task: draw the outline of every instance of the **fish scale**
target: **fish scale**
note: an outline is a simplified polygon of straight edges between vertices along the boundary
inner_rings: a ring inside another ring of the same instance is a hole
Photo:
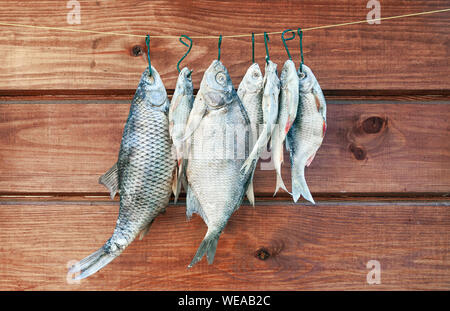
[[[89,276],[105,266],[114,259],[141,233],[141,238],[146,234],[155,217],[166,209],[171,195],[173,174],[176,162],[171,149],[172,143],[169,134],[168,113],[169,103],[164,86],[157,71],[152,66],[152,77],[149,76],[149,70],[145,69],[130,108],[130,112],[124,129],[117,163],[105,174],[98,180],[111,191],[111,199],[118,190],[120,195],[119,214],[113,234],[101,248],[76,264],[69,270],[69,274],[80,273],[75,279],[81,279]]]
[[[220,61],[215,60],[205,72],[187,124],[189,141],[191,145],[186,173],[188,178],[187,207],[187,216],[190,217],[194,213],[199,214],[208,226],[208,230],[195,255],[189,266],[190,268],[206,254],[209,263],[213,262],[218,240],[231,215],[240,205],[248,186],[250,174],[241,174],[240,169],[246,157],[248,145],[244,147],[244,152],[242,157],[227,158],[222,156],[236,145],[233,132],[233,141],[227,140],[230,129],[240,129],[236,133],[247,135],[250,130],[250,122],[246,112],[234,89],[227,70]],[[225,150],[218,150],[224,152],[217,152],[217,147],[225,143]],[[241,142],[236,144],[241,146],[245,142]],[[233,157],[237,152],[234,148]]]

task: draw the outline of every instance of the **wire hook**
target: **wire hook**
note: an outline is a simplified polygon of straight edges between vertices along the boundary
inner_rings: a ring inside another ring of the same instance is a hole
[[[286,43],[286,41],[293,40],[295,37],[295,32],[290,29],[286,29],[288,30],[283,31],[281,35],[282,40],[286,51],[289,59],[292,60],[292,58]],[[292,32],[292,37],[286,39],[284,36],[286,32]]]
[[[181,71],[179,67],[180,63],[185,59],[190,52],[193,45],[193,43],[192,39],[185,35],[181,35],[179,39],[180,42],[188,48],[187,52],[183,55],[177,63],[177,68],[178,72],[182,72]],[[190,41],[190,45],[189,45],[183,41],[183,38],[185,38],[189,40]],[[192,72],[192,71],[188,74],[190,75]]]
[[[268,63],[270,59],[268,47],[268,44],[266,44],[270,41],[267,32],[264,32],[264,40],[265,44],[266,56],[266,62]]]
[[[218,61],[220,61],[221,51],[222,35],[219,36],[218,47]]]
[[[301,73],[302,71],[303,73],[302,67],[304,63],[303,50],[302,40],[303,38],[303,30],[302,32],[301,28],[298,28],[297,32],[300,40],[300,53],[301,57],[300,68],[299,68]]]
[[[255,63],[255,41],[254,34],[252,31],[252,63]]]
[[[147,51],[149,67],[149,75],[151,78],[152,74],[151,60],[150,55],[150,36],[151,35],[147,34],[146,39]]]

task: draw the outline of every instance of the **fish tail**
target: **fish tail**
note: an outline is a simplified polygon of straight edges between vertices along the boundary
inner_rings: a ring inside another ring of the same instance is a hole
[[[280,136],[274,134],[273,139],[273,161],[276,173],[276,188],[273,196],[275,196],[280,188],[284,190],[289,193],[283,181],[281,174],[281,166],[283,162],[284,158],[283,157],[283,138],[282,140]]]
[[[206,254],[209,265],[210,264],[214,263],[213,262],[216,251],[217,246],[219,237],[220,237],[220,233],[213,233],[209,231],[208,231],[200,245],[194,257],[188,267],[189,269],[202,259],[205,254]]]
[[[270,138],[271,132],[268,132],[268,128],[266,127],[270,127],[270,125],[266,125],[261,133],[250,154],[246,160],[245,161],[240,170],[241,174],[242,174],[246,175],[252,166],[254,162],[257,162],[260,156],[262,149],[263,148],[267,146],[267,143]]]
[[[292,184],[292,195],[295,203],[296,202],[297,202],[300,197],[301,196],[302,196],[307,200],[314,204],[315,204],[315,202],[311,194],[308,186],[305,179],[304,170],[304,166],[300,166],[302,167],[298,170],[294,170],[294,168],[293,167]],[[294,172],[298,173],[294,175]]]
[[[74,276],[73,280],[80,280],[88,277],[104,267],[108,264],[120,254],[112,254],[105,251],[105,245],[99,249],[93,253],[72,266],[69,270],[68,273],[72,275],[79,273],[79,274]]]
[[[284,183],[280,172],[277,171],[276,180],[276,189],[274,193],[274,197],[275,196],[280,188],[289,193],[289,190],[288,192],[287,188]]]

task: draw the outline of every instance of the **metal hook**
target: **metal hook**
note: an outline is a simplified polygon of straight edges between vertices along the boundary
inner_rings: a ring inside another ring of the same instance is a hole
[[[281,35],[282,40],[286,51],[289,59],[292,60],[292,58],[286,43],[286,41],[293,40],[295,37],[295,32],[290,29],[288,29],[284,31],[283,32]],[[284,36],[286,32],[292,32],[292,37],[286,39]]]
[[[302,71],[303,73],[302,67],[304,63],[303,50],[302,42],[303,36],[303,30],[302,32],[301,28],[298,28],[297,32],[300,39],[300,53],[301,57],[300,68],[299,68],[301,73]]]
[[[221,45],[222,39],[222,35],[219,36],[218,47],[218,61],[220,61],[221,51]]]
[[[188,49],[187,51],[183,56],[177,63],[177,68],[178,72],[181,72],[179,65],[185,58],[190,52],[193,45],[193,43],[192,39],[185,35],[181,35],[179,39],[180,42],[187,47],[188,47]],[[185,38],[189,40],[190,41],[190,45],[189,45],[183,41],[183,38]],[[190,75],[192,72],[192,71],[188,74]]]
[[[146,39],[147,51],[149,67],[149,75],[151,78],[152,74],[152,71],[150,55],[150,38],[149,34],[147,34]]]
[[[265,44],[266,56],[266,62],[268,63],[270,59],[268,47],[268,44],[266,44],[270,41],[267,32],[264,32],[264,40]]]
[[[255,63],[255,41],[254,34],[252,31],[252,63]]]

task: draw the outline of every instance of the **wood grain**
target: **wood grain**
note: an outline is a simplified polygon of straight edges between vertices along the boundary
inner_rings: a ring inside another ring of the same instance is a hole
[[[43,26],[138,34],[139,38],[0,26],[0,53],[2,57],[0,90],[35,90],[134,89],[141,73],[147,65],[144,37],[147,32],[151,35],[224,35],[278,31],[365,20],[370,9],[366,8],[367,1],[350,0],[343,3],[329,0],[281,1],[155,1],[118,0],[114,1],[81,1],[81,25],[68,25],[66,3],[47,0],[28,2],[13,0],[2,0],[0,15],[0,22]],[[450,29],[450,12],[384,21],[377,25],[363,24],[305,32],[304,41],[305,62],[315,71],[324,89],[346,90],[351,89],[415,89],[426,90],[449,89],[448,40]],[[161,74],[167,89],[174,89],[177,75],[176,63],[185,52],[185,47],[175,39],[155,39],[151,41],[152,63]],[[223,39],[221,59],[229,69],[235,85],[239,83],[251,61],[251,39],[247,38]],[[193,79],[197,88],[204,71],[217,56],[217,39],[196,39],[191,53],[183,64],[194,69]],[[383,0],[381,10],[384,17],[448,8],[447,0],[416,0],[405,1]],[[272,35],[269,44],[271,59],[281,66],[287,57],[279,35]],[[259,35],[256,39],[256,60],[263,66],[265,54],[263,38]],[[299,60],[298,40],[289,44],[295,62]],[[144,53],[133,57],[132,49],[139,45]]]
[[[323,144],[311,166],[306,171],[307,180],[312,193],[318,195],[325,193],[450,193],[450,132],[447,121],[450,117],[450,102],[419,102],[397,103],[374,101],[328,101],[328,130]],[[17,193],[40,194],[70,193],[75,194],[106,194],[106,189],[97,183],[99,177],[116,162],[123,128],[128,113],[129,101],[9,102],[0,105],[0,193],[7,194]],[[258,196],[272,196],[275,184],[275,173],[269,159],[260,162],[255,178],[255,190]],[[289,155],[285,154],[286,162],[283,167],[283,177],[290,190]]]
[[[450,290],[450,259],[449,254],[450,202],[443,203],[429,205],[417,202],[360,204],[348,203],[323,204],[319,202],[317,206],[282,203],[259,204],[255,207],[243,206],[233,215],[220,239],[214,265],[209,265],[203,260],[191,269],[186,269],[207,228],[198,216],[186,222],[184,205],[170,206],[166,213],[157,218],[148,235],[141,241],[135,241],[115,260],[96,274],[78,284],[66,284],[67,263],[72,260],[79,260],[99,248],[112,233],[118,210],[117,204],[93,202],[61,202],[9,203],[0,205],[0,290],[304,290]],[[381,265],[381,285],[368,285],[366,281],[368,260],[378,260]]]

